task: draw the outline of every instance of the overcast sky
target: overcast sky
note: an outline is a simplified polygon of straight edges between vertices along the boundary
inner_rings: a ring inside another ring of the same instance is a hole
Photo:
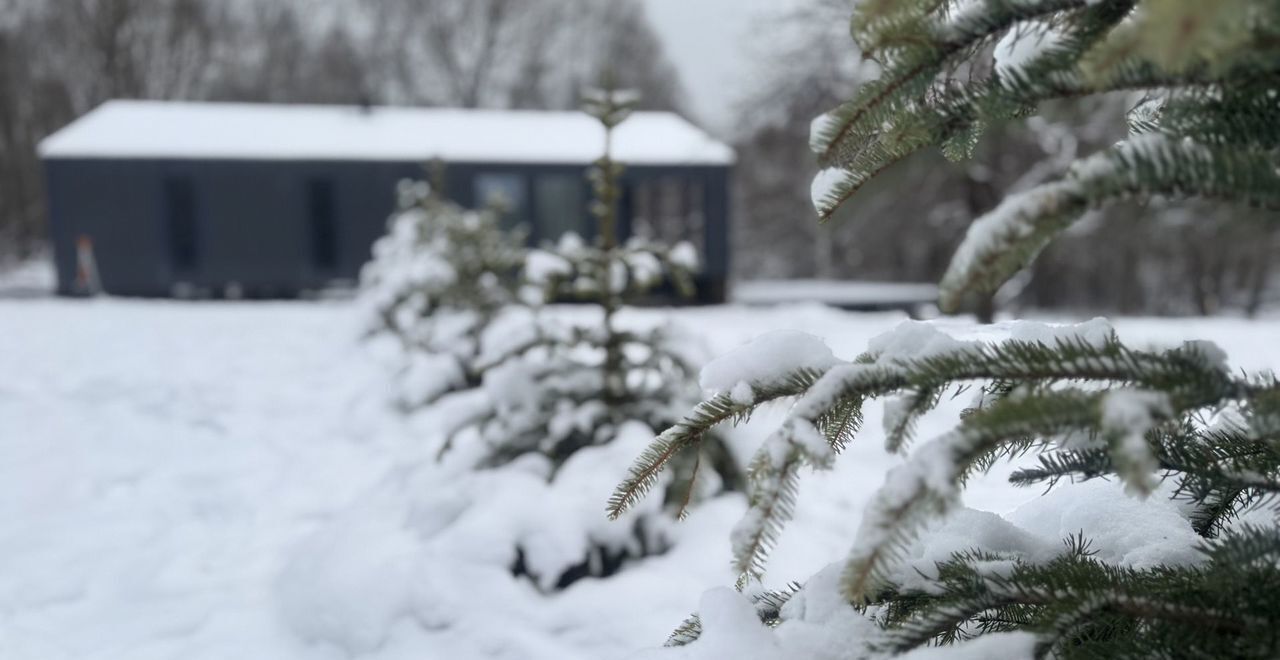
[[[724,134],[732,128],[732,107],[748,92],[763,64],[768,36],[762,20],[793,4],[798,0],[645,0],[651,21],[662,40],[669,56],[679,70],[694,111],[703,124],[717,133]]]

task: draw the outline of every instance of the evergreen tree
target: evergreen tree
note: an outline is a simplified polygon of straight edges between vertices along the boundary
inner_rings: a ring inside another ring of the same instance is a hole
[[[517,302],[519,278],[527,254],[522,231],[504,232],[496,209],[467,210],[444,198],[436,188],[424,182],[403,181],[397,191],[398,209],[388,222],[388,233],[373,245],[373,258],[361,272],[362,301],[369,309],[371,336],[390,336],[398,346],[397,362],[403,365],[398,376],[397,397],[402,408],[418,409],[450,392],[479,387],[484,371],[478,359],[482,334],[505,308]]]
[[[1126,347],[1107,327],[1091,324],[1065,331],[1019,335],[1002,342],[960,342],[918,323],[873,343],[866,354],[850,362],[821,358],[802,340],[755,351],[770,367],[742,373],[742,382],[703,402],[656,439],[608,504],[612,516],[635,504],[671,458],[699,445],[706,431],[779,399],[795,400],[786,420],[763,446],[749,468],[749,511],[733,533],[734,559],[742,589],[762,578],[767,553],[790,516],[802,467],[828,469],[860,429],[864,404],[886,398],[886,449],[908,455],[868,505],[853,549],[839,567],[839,597],[878,627],[849,643],[847,657],[903,652],[926,644],[1029,638],[1038,657],[1278,657],[1280,649],[1280,532],[1274,509],[1280,489],[1280,384],[1274,376],[1235,374],[1215,346],[1195,342],[1165,352]],[[863,0],[851,23],[858,45],[881,66],[880,78],[861,87],[852,100],[814,122],[812,145],[826,169],[814,182],[817,212],[826,219],[873,177],[914,151],[937,146],[952,160],[968,157],[987,125],[1037,113],[1043,103],[1117,92],[1142,92],[1129,114],[1130,138],[1071,165],[1060,178],[1012,196],[974,223],[942,283],[940,305],[953,311],[971,294],[991,295],[1054,237],[1090,210],[1128,199],[1197,198],[1276,210],[1280,202],[1280,4],[1272,0],[1230,0],[1210,4],[1169,0]],[[1141,568],[1105,562],[1093,554],[1088,538],[1072,537],[1051,558],[1012,554],[980,544],[916,575],[902,569],[903,553],[928,523],[956,512],[965,481],[1000,461],[1029,453],[1039,460],[1010,477],[1023,486],[1116,476],[1134,497],[1171,493],[1188,509],[1199,561]],[[952,431],[908,451],[916,422],[952,389],[979,392]],[[767,623],[786,623],[791,590],[757,596],[757,610]],[[677,631],[673,645],[695,640],[701,625],[695,617]]]
[[[533,335],[493,357],[493,361],[512,365],[536,362],[538,366],[523,374],[542,400],[525,401],[527,415],[508,415],[491,420],[492,432],[501,448],[491,460],[501,463],[534,447],[560,462],[579,447],[607,441],[617,425],[631,419],[659,429],[679,417],[678,402],[688,401],[696,367],[679,347],[681,339],[664,327],[640,335],[618,327],[617,316],[624,304],[667,282],[683,294],[692,294],[692,277],[697,266],[696,251],[687,243],[667,246],[639,239],[618,245],[616,217],[622,166],[612,158],[612,130],[626,118],[637,99],[627,92],[593,90],[586,95],[585,110],[601,122],[605,136],[605,153],[589,172],[595,196],[590,211],[596,221],[597,237],[590,243],[573,232],[531,253],[524,278],[550,301],[574,301],[588,305],[598,316],[589,322],[564,327],[560,319],[544,314],[532,324]],[[547,433],[555,416],[571,415],[579,423],[561,433]]]
[[[433,378],[422,391],[431,394],[426,410],[444,439],[438,455],[486,470],[507,470],[544,479],[549,511],[569,493],[580,493],[643,444],[656,429],[672,424],[701,397],[695,376],[702,357],[699,340],[670,326],[632,328],[618,319],[625,306],[663,286],[691,294],[698,256],[690,244],[665,245],[637,238],[619,245],[616,222],[622,167],[612,156],[612,130],[630,114],[636,96],[612,90],[590,93],[585,110],[601,122],[605,155],[590,169],[596,234],[590,242],[574,233],[526,254],[497,229],[495,213],[466,211],[428,194],[394,222],[391,236],[375,250],[377,259],[366,276],[377,311],[378,327],[399,338]],[[568,560],[563,552],[539,559],[519,546],[513,572],[529,576],[544,589],[564,587],[580,577],[611,575],[627,560],[664,551],[669,544],[665,526],[696,499],[741,486],[740,468],[720,440],[712,438],[700,450],[676,462],[679,481],[658,505],[632,515],[630,534],[587,531],[587,557]]]
[[[466,424],[476,424],[494,448],[485,464],[500,465],[532,451],[549,457],[557,467],[579,448],[609,442],[623,423],[639,422],[651,428],[662,428],[674,422],[691,401],[697,401],[695,355],[689,355],[693,339],[668,326],[640,332],[620,327],[617,318],[624,305],[665,284],[686,296],[693,293],[693,274],[698,266],[695,249],[687,242],[668,246],[636,237],[621,246],[617,238],[617,210],[623,166],[612,157],[612,130],[628,116],[637,100],[630,92],[609,89],[588,91],[583,108],[602,123],[606,151],[589,172],[595,195],[590,211],[597,222],[597,235],[590,243],[573,232],[529,254],[524,282],[540,290],[544,300],[580,302],[580,318],[567,320],[561,315],[538,313],[519,331],[508,332],[485,362],[502,365],[503,374],[520,382],[520,397],[498,402],[501,414],[477,413]],[[717,440],[708,444],[706,458],[725,487],[736,483],[736,466]]]

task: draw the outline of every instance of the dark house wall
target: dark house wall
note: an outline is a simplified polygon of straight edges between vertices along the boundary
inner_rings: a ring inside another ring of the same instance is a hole
[[[177,160],[50,159],[45,164],[51,228],[60,294],[76,294],[76,240],[89,237],[103,288],[111,294],[131,296],[212,296],[289,297],[344,281],[353,282],[369,256],[372,243],[385,232],[399,180],[424,177],[423,168],[416,163]],[[668,240],[691,239],[704,250],[705,269],[700,279],[700,299],[707,302],[722,301],[728,266],[728,167],[632,167],[626,169],[621,214],[623,238],[638,229]],[[570,229],[591,236],[585,208],[590,193],[583,166],[458,163],[445,167],[445,194],[466,207],[481,206],[496,191],[515,204],[506,222],[528,225],[535,244]],[[686,226],[685,217],[696,218],[698,226]]]

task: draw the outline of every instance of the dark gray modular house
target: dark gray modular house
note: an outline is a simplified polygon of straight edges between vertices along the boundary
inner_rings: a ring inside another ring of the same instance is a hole
[[[45,169],[51,235],[61,294],[76,294],[82,266],[89,252],[104,292],[127,296],[209,296],[288,297],[353,282],[393,209],[398,181],[423,177],[426,162],[442,161],[445,193],[461,205],[474,207],[501,198],[510,210],[506,222],[528,226],[535,244],[571,230],[592,234],[585,206],[591,194],[585,171],[603,150],[603,130],[590,118],[578,112],[507,111],[114,101],[100,107],[45,140],[40,147]],[[620,214],[622,236],[644,235],[669,241],[687,239],[702,251],[701,301],[723,301],[729,260],[729,178],[734,152],[680,117],[671,113],[638,112],[616,131],[614,153],[626,166]]]

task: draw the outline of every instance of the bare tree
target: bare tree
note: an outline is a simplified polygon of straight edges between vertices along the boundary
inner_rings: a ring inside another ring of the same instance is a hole
[[[228,28],[223,37],[228,53],[223,59],[226,65],[205,97],[215,100],[285,103],[331,103],[346,104],[369,103],[379,100],[371,89],[371,62],[344,25],[333,21],[320,29],[305,24],[300,9],[290,4],[254,4]]]
[[[750,265],[752,277],[833,277],[839,274],[838,262],[858,262],[858,254],[843,248],[848,223],[821,225],[812,221],[813,213],[807,190],[817,167],[808,145],[809,120],[848,98],[863,74],[860,61],[850,55],[851,46],[845,29],[850,0],[814,0],[785,13],[768,17],[760,28],[773,36],[766,50],[755,55],[765,63],[761,86],[737,105],[739,166],[735,182],[736,231],[734,235],[737,265]]]
[[[573,39],[570,45],[572,51],[559,55],[569,66],[571,104],[576,105],[580,86],[594,84],[607,72],[615,78],[615,84],[641,92],[641,109],[684,110],[684,91],[676,68],[667,58],[660,41],[649,23],[642,4],[633,0],[599,3],[580,0],[568,6]]]
[[[640,90],[646,108],[678,109],[683,95],[675,68],[667,60],[638,0],[465,0],[363,0],[371,24],[367,38],[381,78],[376,84],[392,102],[465,107],[577,108],[582,86],[596,82],[605,67],[611,69],[622,85]]]
[[[552,47],[557,36],[544,31],[562,4],[540,0],[364,0],[364,6],[373,24],[370,47],[384,74],[382,83],[392,101],[470,107],[503,105],[518,82],[522,62],[540,60],[543,50]]]
[[[46,40],[41,52],[36,53],[71,90],[77,112],[83,112],[104,100],[112,98],[198,98],[205,95],[219,67],[218,35],[227,32],[229,15],[221,4],[202,0],[68,0],[43,6],[30,20]]]

